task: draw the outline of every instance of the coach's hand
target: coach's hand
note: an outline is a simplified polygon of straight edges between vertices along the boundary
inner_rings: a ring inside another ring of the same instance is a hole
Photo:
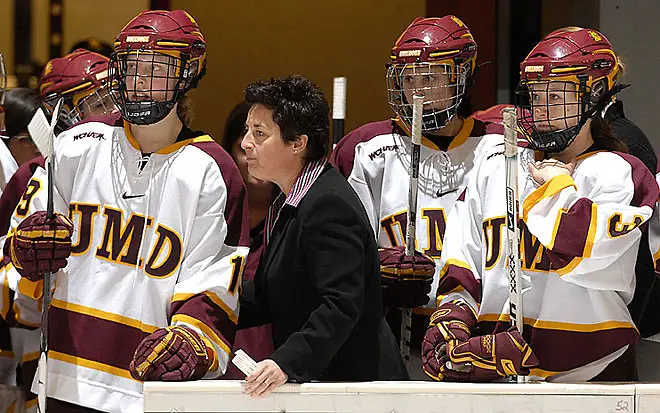
[[[71,252],[73,224],[69,218],[56,212],[49,220],[46,211],[38,211],[29,216],[20,223],[14,232],[9,234],[4,246],[4,254],[10,258],[13,265],[21,276],[33,281],[43,280],[43,274],[47,272],[53,273],[66,266],[66,260]]]
[[[532,350],[516,329],[512,328],[507,331],[495,334],[474,337],[465,342],[450,341],[447,346],[447,351],[444,357],[440,356],[440,361],[445,363],[447,369],[443,372],[445,380],[467,382],[488,382],[498,380],[510,376],[529,375],[531,368],[538,366],[539,362]]]
[[[278,387],[286,383],[288,379],[288,375],[278,366],[276,362],[270,359],[267,359],[257,363],[256,370],[246,377],[246,385],[245,389],[248,394],[253,397],[266,396]]]
[[[410,257],[405,255],[405,247],[401,246],[379,249],[381,283],[382,287],[383,305],[386,307],[413,308],[427,304],[429,300],[428,295],[431,290],[435,269],[435,261],[428,256],[417,251]]]
[[[190,328],[182,326],[174,326],[156,330],[142,341],[136,349],[133,359],[130,363],[129,370],[134,379],[142,381],[179,381],[194,380],[202,378],[212,366],[215,359],[215,353],[212,347],[206,344],[204,340],[197,332]]]
[[[470,306],[464,302],[459,300],[454,300],[443,304],[431,315],[430,322],[423,340],[421,349],[422,365],[424,372],[435,380],[444,380],[444,373],[446,369],[444,357],[446,353],[448,343],[452,341],[461,342],[466,342],[470,339],[472,330],[476,324],[476,315]]]

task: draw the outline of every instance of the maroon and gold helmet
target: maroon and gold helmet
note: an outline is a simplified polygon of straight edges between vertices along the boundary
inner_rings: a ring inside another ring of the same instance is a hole
[[[476,67],[477,45],[467,26],[457,16],[450,15],[440,18],[416,18],[398,38],[391,51],[390,61],[387,67],[387,82],[389,104],[406,126],[410,127],[412,120],[412,93],[425,94],[423,117],[423,132],[431,132],[445,126],[453,116],[457,114],[458,108],[469,86]]]
[[[117,36],[114,45],[114,52],[111,59],[110,70],[112,81],[113,97],[123,116],[129,122],[142,125],[155,123],[167,116],[175,105],[190,89],[194,88],[205,73],[206,63],[206,42],[197,23],[191,15],[182,10],[166,11],[143,11],[125,26]]]
[[[111,113],[116,109],[109,95],[108,86],[108,57],[83,49],[78,49],[62,57],[50,60],[46,65],[41,75],[39,89],[43,101],[48,109],[52,110],[58,100],[63,98],[63,105],[60,119],[65,128],[70,126],[91,115],[101,115]]]
[[[619,90],[619,86],[615,87],[616,79],[621,67],[619,60],[610,43],[604,35],[596,30],[577,27],[566,27],[550,33],[535,46],[520,65],[521,78],[517,93],[520,106],[529,109],[519,120],[519,128],[532,147],[538,150],[550,152],[560,152],[570,145],[588,119],[597,114],[598,110]]]

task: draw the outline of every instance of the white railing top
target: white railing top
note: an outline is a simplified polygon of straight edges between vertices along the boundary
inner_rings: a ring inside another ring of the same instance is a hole
[[[325,383],[287,384],[281,387],[268,398],[251,398],[246,395],[241,381],[196,381],[179,383],[145,382],[145,412],[250,412],[361,413],[428,413],[435,412],[515,413],[544,412],[563,413],[660,413],[660,384],[563,384],[543,383],[511,384],[505,383],[495,384],[412,382]]]

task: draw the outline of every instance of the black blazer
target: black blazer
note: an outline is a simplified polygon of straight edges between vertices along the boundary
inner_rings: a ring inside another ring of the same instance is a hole
[[[239,329],[272,322],[276,352],[271,357],[288,376],[290,380],[301,382],[313,380],[338,381],[368,381],[377,379],[380,350],[378,332],[382,317],[381,291],[379,276],[379,258],[374,235],[361,201],[342,175],[329,164],[296,207],[285,205],[281,211],[261,261],[253,284],[244,283],[239,320]]]

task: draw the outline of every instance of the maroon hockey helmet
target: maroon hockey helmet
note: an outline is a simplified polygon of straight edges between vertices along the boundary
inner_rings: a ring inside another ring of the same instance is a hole
[[[182,10],[167,11],[160,10],[142,12],[125,26],[116,38],[110,65],[110,73],[112,80],[113,97],[124,118],[131,123],[144,125],[158,122],[168,115],[175,105],[190,89],[194,88],[205,73],[206,63],[206,42],[197,23],[191,15]]]
[[[596,30],[577,27],[566,27],[550,33],[535,46],[520,65],[521,78],[517,93],[518,105],[528,109],[519,120],[519,128],[532,147],[538,150],[549,152],[559,152],[567,148],[573,141],[587,120],[597,114],[621,87],[616,85],[616,79],[621,67],[619,60],[610,43],[605,36]]]
[[[393,110],[409,129],[412,122],[412,93],[425,94],[422,132],[430,132],[444,127],[457,112],[460,104],[469,86],[476,67],[477,45],[467,26],[457,16],[450,15],[439,18],[416,18],[398,38],[391,51],[390,61],[387,66],[387,86],[389,103]]]
[[[63,98],[63,105],[60,119],[64,127],[68,127],[91,115],[101,115],[111,113],[116,109],[109,95],[108,82],[108,57],[83,49],[78,49],[62,57],[50,60],[46,65],[41,75],[39,88],[42,99],[48,109],[52,110],[58,99]]]

